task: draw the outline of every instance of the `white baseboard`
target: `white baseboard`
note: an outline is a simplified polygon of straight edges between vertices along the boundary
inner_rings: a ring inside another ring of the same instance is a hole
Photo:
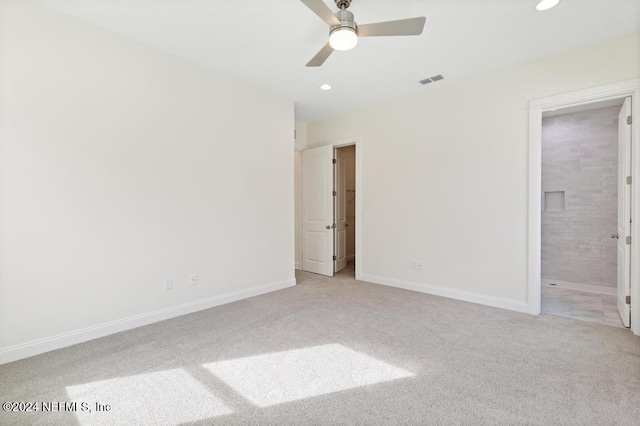
[[[544,286],[549,286],[551,282],[556,285],[551,287],[562,288],[579,291],[598,294],[613,295],[617,295],[617,288],[586,284],[563,281],[559,280],[547,279],[542,279],[540,283]]]
[[[525,313],[528,313],[528,304],[524,302],[479,294],[460,290],[455,290],[447,288],[425,284],[375,276],[367,274],[363,274],[358,278],[361,280],[383,285],[405,289],[433,295],[474,303]]]
[[[251,288],[228,293],[179,305],[121,319],[33,341],[0,349],[0,365],[98,338],[188,314],[244,299],[275,291],[294,286],[296,283],[295,279],[281,281],[255,286]]]

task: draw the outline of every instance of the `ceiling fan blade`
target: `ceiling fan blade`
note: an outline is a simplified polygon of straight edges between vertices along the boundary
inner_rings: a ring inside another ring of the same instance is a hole
[[[305,65],[308,67],[318,67],[322,65],[331,54],[335,50],[327,42],[324,47]]]
[[[357,28],[357,33],[359,37],[384,36],[397,36],[420,35],[423,31],[426,19],[425,17],[416,17],[407,19],[383,22],[360,25]]]
[[[340,21],[336,18],[334,14],[325,3],[321,0],[301,0],[302,2],[324,21],[330,26],[335,26],[340,25]]]

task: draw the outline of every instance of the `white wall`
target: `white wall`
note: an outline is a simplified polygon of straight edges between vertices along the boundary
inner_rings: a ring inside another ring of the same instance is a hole
[[[610,107],[546,117],[542,121],[542,173],[543,209],[541,219],[541,275],[543,279],[610,287],[617,287],[617,241],[609,236],[618,232],[618,116],[621,106]],[[544,197],[547,192],[564,193],[564,206],[547,205]]]
[[[361,138],[363,150],[363,202],[359,224],[362,234],[362,279],[426,291],[523,311],[527,309],[528,103],[532,99],[640,77],[640,33],[549,57],[531,63],[460,81],[444,81],[421,88],[421,93],[327,120],[308,124],[307,143],[313,147],[354,136]],[[410,269],[410,260],[422,261],[423,270]]]
[[[302,122],[295,121],[295,137],[294,146],[295,150],[302,150],[306,149],[307,143],[307,124]]]
[[[307,141],[307,123],[295,121],[294,164],[294,185],[295,211],[294,216],[295,238],[295,268],[300,270],[302,263],[302,218],[301,197],[302,179],[301,168],[302,160],[301,151],[306,149]]]
[[[131,326],[276,288],[294,284],[293,175],[293,103],[29,2],[0,2],[0,43],[0,362]],[[190,273],[198,273],[200,284],[191,288],[186,281]],[[174,277],[174,290],[163,291],[163,278]],[[73,337],[74,330],[97,326],[95,330]],[[138,315],[134,322],[112,323]],[[178,310],[158,311],[178,306]]]

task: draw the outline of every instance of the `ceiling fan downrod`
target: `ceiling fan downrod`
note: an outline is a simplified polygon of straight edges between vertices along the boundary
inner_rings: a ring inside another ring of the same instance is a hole
[[[338,8],[342,10],[344,10],[348,8],[350,6],[351,0],[335,0],[335,2]]]
[[[349,28],[355,32],[357,32],[357,26],[354,19],[354,15],[346,9],[350,6],[351,0],[335,0],[336,4],[340,9],[335,14],[336,18],[340,21],[340,25],[330,26],[330,35],[333,31],[345,28]]]

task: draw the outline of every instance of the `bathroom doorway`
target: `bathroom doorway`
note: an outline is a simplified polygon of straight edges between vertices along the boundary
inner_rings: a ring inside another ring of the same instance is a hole
[[[630,98],[619,98],[605,101],[548,111],[542,114],[541,140],[542,144],[541,169],[542,208],[541,221],[541,312],[618,327],[629,326],[628,306],[619,306],[619,281],[628,279],[630,260],[625,243],[626,234],[625,229],[620,230],[620,223],[630,220],[630,192],[628,179],[631,159],[625,148],[625,135]]]

